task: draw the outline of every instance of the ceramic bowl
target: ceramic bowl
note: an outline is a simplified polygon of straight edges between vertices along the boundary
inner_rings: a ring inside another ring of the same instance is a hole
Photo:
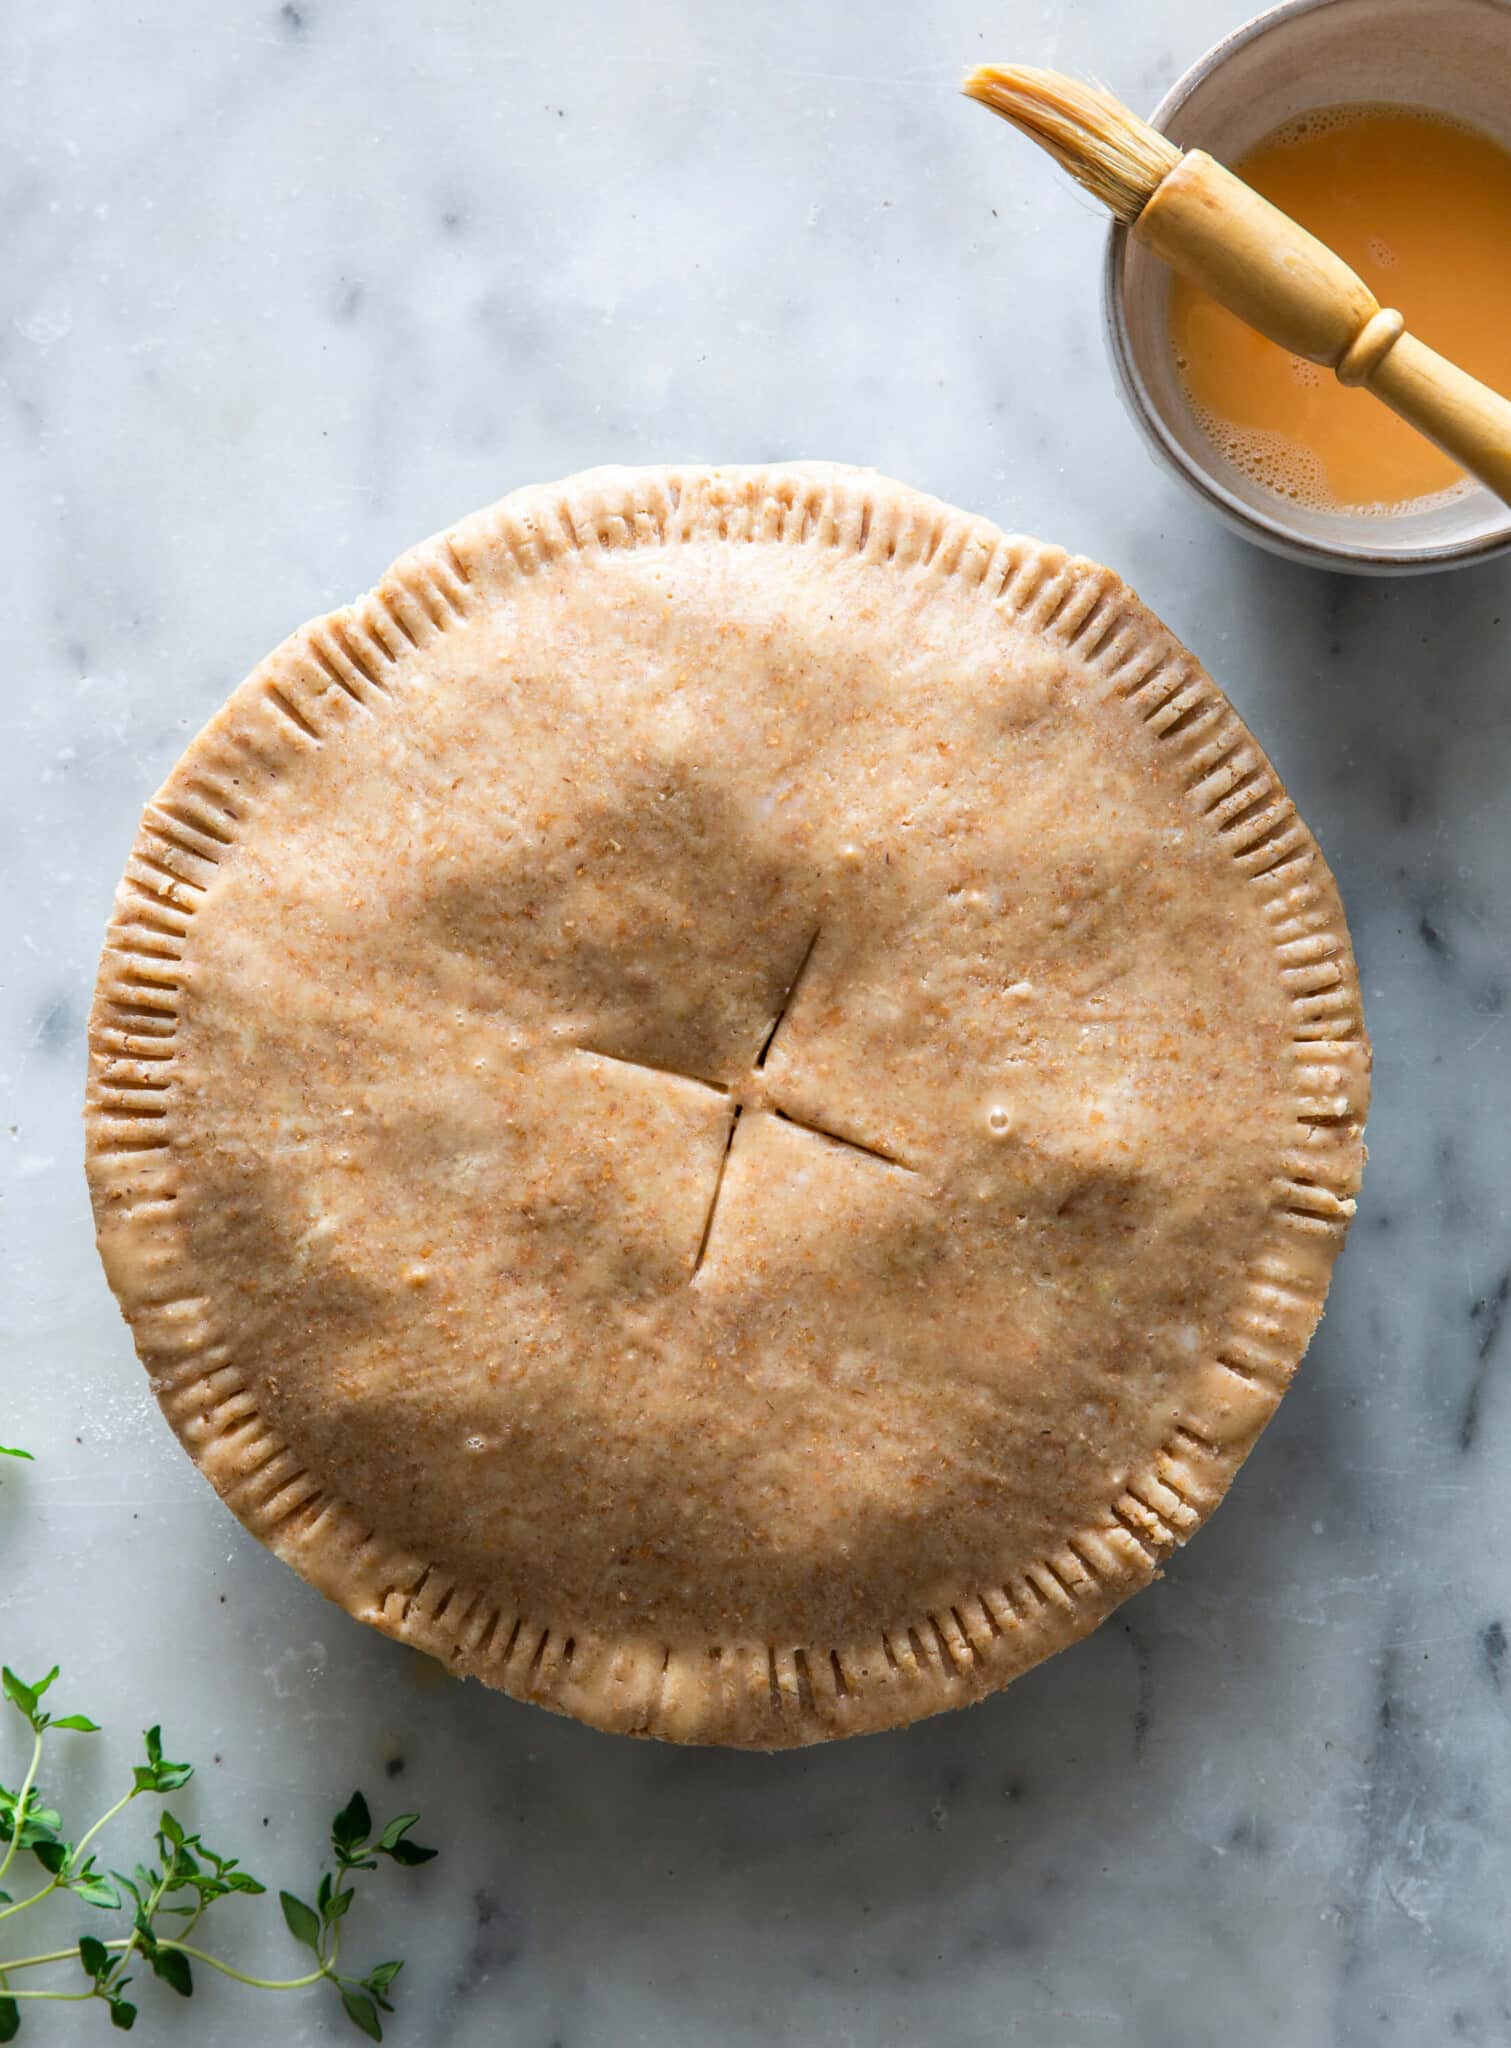
[[[1384,101],[1436,110],[1466,120],[1511,149],[1511,0],[1288,0],[1251,20],[1217,45],[1182,77],[1152,116],[1153,123],[1184,147],[1201,147],[1229,163],[1281,125],[1316,106],[1349,101]],[[1369,516],[1297,506],[1248,479],[1217,450],[1196,421],[1182,389],[1168,332],[1169,270],[1120,228],[1113,229],[1106,259],[1104,302],[1109,343],[1127,403],[1156,455],[1243,535],[1288,557],[1337,570],[1379,574],[1413,573],[1480,561],[1511,547],[1511,509],[1482,487],[1418,510]]]

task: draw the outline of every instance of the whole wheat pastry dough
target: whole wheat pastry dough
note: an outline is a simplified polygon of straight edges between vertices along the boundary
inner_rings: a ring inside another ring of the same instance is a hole
[[[1206,675],[1115,576],[864,472],[810,464],[764,469],[603,470],[512,496],[403,557],[371,596],[296,633],[233,694],[148,807],[118,897],[93,1010],[88,1159],[102,1255],[164,1409],[191,1455],[252,1532],[353,1614],[487,1682],[604,1729],[772,1747],[890,1726],[982,1695],[1091,1628],[1203,1520],[1279,1399],[1317,1320],[1359,1175],[1368,1056],[1348,938],[1331,876],[1262,754]]]

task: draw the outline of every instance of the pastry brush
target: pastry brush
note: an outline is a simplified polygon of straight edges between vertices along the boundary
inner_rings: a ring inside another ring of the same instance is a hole
[[[1381,306],[1362,279],[1336,254],[1203,150],[1183,151],[1103,89],[1047,69],[984,65],[970,74],[962,89],[1035,140],[1160,258],[1252,327],[1295,355],[1333,370],[1341,383],[1367,389],[1505,501],[1511,504],[1511,402],[1409,334],[1401,313]]]

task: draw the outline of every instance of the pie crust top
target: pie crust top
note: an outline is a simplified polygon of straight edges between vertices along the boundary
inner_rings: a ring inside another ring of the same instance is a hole
[[[607,1729],[767,1748],[894,1725],[983,1694],[1086,1631],[1142,1583],[1212,1509],[1282,1393],[1316,1322],[1360,1173],[1369,1048],[1335,884],[1264,756],[1202,669],[1114,575],[862,471],[804,463],[763,469],[602,470],[511,496],[402,558],[370,596],[297,632],[238,688],[149,804],[116,902],[92,1017],[88,1161],[102,1255],[166,1414],[194,1459],[253,1533],[351,1613],[493,1685]]]

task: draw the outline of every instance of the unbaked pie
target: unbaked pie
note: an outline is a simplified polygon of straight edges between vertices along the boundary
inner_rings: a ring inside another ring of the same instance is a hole
[[[404,557],[369,597],[296,633],[233,694],[147,808],[108,936],[93,1019],[88,1162],[104,1261],[166,1413],[191,1455],[251,1531],[349,1612],[490,1684],[610,1730],[768,1748],[885,1727],[981,1696],[1091,1628],[1205,1518],[1278,1401],[1316,1323],[1360,1172],[1368,1054],[1348,938],[1331,876],[1263,755],[1200,667],[1114,575],[859,470],[805,464],[761,469],[604,470],[513,495]]]

